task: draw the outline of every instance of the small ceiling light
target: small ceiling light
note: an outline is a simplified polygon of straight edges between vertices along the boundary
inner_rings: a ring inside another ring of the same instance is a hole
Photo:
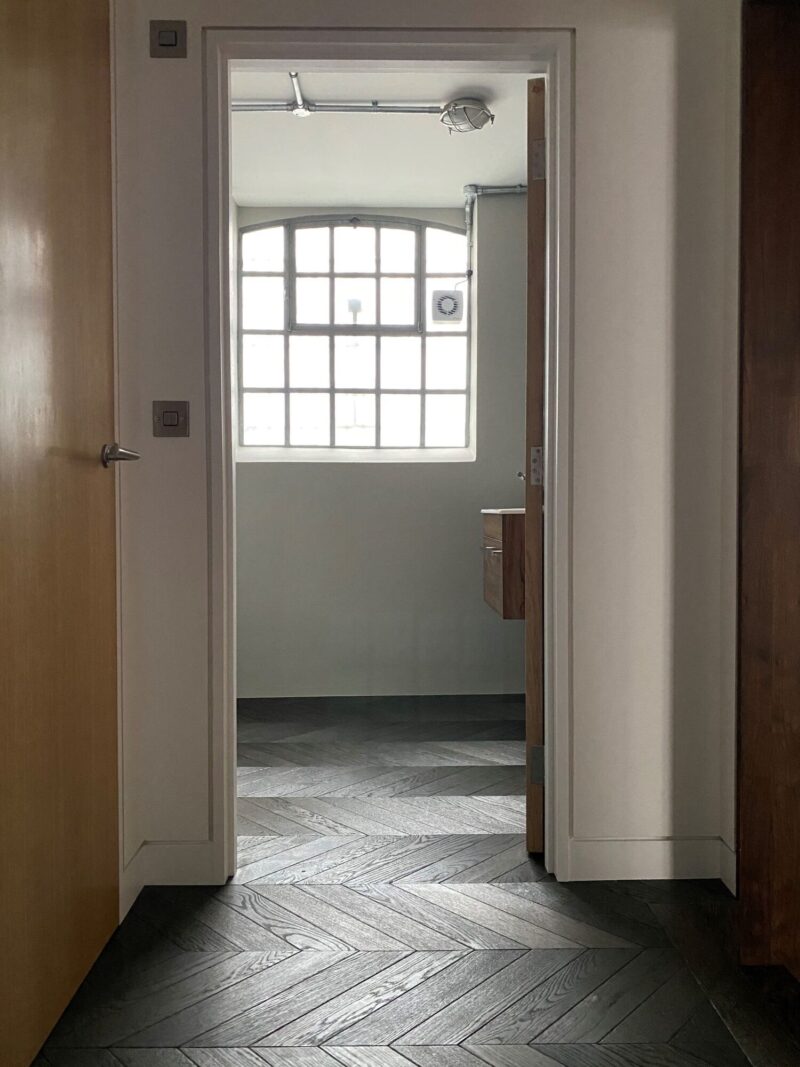
[[[487,123],[493,123],[495,117],[482,100],[471,98],[459,98],[448,103],[442,109],[440,120],[451,132],[466,133],[482,129]]]

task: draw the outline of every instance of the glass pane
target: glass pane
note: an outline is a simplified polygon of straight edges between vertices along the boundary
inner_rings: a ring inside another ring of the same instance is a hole
[[[408,229],[393,228],[380,228],[380,267],[382,272],[389,273],[415,273],[416,265],[416,231]]]
[[[345,278],[336,278],[335,283],[335,324],[344,324],[373,325],[376,320],[376,283],[374,279]]]
[[[285,445],[285,398],[283,393],[245,393],[243,397],[243,413],[242,440],[245,445]]]
[[[264,277],[252,276],[242,278],[242,328],[246,330],[271,329],[281,330],[284,326],[284,283],[282,277]]]
[[[426,273],[448,273],[464,275],[467,269],[467,243],[465,235],[444,230],[429,226],[426,230],[426,262],[425,267]]]
[[[376,421],[376,406],[374,394],[343,394],[337,393],[335,399],[335,442],[337,446],[368,447],[375,447]]]
[[[376,339],[372,336],[336,336],[335,341],[335,388],[374,388],[376,372]]]
[[[327,273],[330,269],[330,231],[328,226],[322,227],[297,228],[294,233],[295,243],[295,268],[297,272],[320,273]]]
[[[428,394],[426,398],[425,443],[427,447],[466,447],[466,395]]]
[[[296,283],[296,319],[298,323],[323,325],[330,323],[330,287],[328,278],[297,278]]]
[[[463,337],[432,337],[427,338],[426,347],[426,389],[467,389],[467,339]]]
[[[284,335],[267,335],[251,334],[243,336],[242,347],[242,384],[244,388],[282,388],[284,384]]]
[[[381,342],[381,389],[412,389],[419,388],[421,384],[421,342],[419,337],[382,337]]]
[[[328,388],[330,383],[330,355],[329,338],[325,336],[293,335],[289,339],[289,364],[290,386],[294,388]]]
[[[376,271],[376,231],[374,227],[352,226],[339,226],[334,228],[334,269],[336,273],[371,273]]]
[[[419,395],[382,394],[380,399],[381,407],[380,445],[388,447],[420,447],[420,424],[421,400]]]
[[[242,268],[246,272],[251,271],[284,273],[284,226],[278,226],[265,229],[246,232],[241,235]]]
[[[330,393],[292,393],[290,397],[290,444],[298,446],[330,446]]]
[[[415,298],[415,282],[413,278],[382,278],[380,282],[380,318],[382,324],[393,325],[413,325],[416,319]]]
[[[454,277],[426,278],[426,329],[430,331],[443,332],[461,332],[466,333],[468,318],[469,287],[463,278]],[[434,292],[455,290],[462,295],[462,315],[434,321],[433,316],[433,308]]]

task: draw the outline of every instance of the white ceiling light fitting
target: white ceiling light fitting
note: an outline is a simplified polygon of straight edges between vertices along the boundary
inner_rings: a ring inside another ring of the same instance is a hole
[[[450,132],[472,132],[494,122],[495,115],[490,112],[484,101],[473,98],[459,98],[443,106],[438,104],[382,104],[376,100],[366,103],[353,102],[331,103],[318,103],[309,101],[304,97],[297,72],[289,72],[295,101],[289,102],[250,99],[231,101],[231,110],[235,112],[286,112],[302,119],[316,113],[343,114],[359,113],[404,114],[428,114],[437,115]]]
[[[451,132],[466,133],[481,130],[485,125],[494,123],[494,114],[489,110],[484,101],[476,98],[459,98],[450,102],[443,107],[441,113],[440,120]]]

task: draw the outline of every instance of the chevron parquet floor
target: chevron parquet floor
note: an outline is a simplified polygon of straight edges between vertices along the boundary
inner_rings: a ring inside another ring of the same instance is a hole
[[[240,714],[239,871],[227,886],[154,888],[144,892],[62,1018],[39,1061],[48,1067],[483,1067],[743,1067],[749,1063],[656,914],[665,888],[625,883],[559,885],[524,850],[522,705],[510,698],[242,702]]]

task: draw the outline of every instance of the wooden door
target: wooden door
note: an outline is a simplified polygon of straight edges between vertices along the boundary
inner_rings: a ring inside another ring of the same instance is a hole
[[[102,443],[113,440],[109,24],[107,0],[54,3],[50,0],[1,0],[0,5],[0,516],[0,1009],[0,1062],[6,1067],[27,1067],[116,925],[118,910],[115,534],[114,474],[98,462]]]
[[[784,964],[800,977],[800,199],[800,6],[787,0],[746,2],[743,11],[743,90],[742,135],[740,525],[739,668],[739,867],[741,960],[747,964]]]
[[[527,204],[528,250],[526,434],[525,605],[526,629],[526,830],[528,852],[539,853],[544,851],[544,742],[543,567],[544,489],[532,468],[532,450],[544,445],[546,282],[546,185],[545,174],[546,84],[543,78],[529,81],[528,104],[528,197]]]

